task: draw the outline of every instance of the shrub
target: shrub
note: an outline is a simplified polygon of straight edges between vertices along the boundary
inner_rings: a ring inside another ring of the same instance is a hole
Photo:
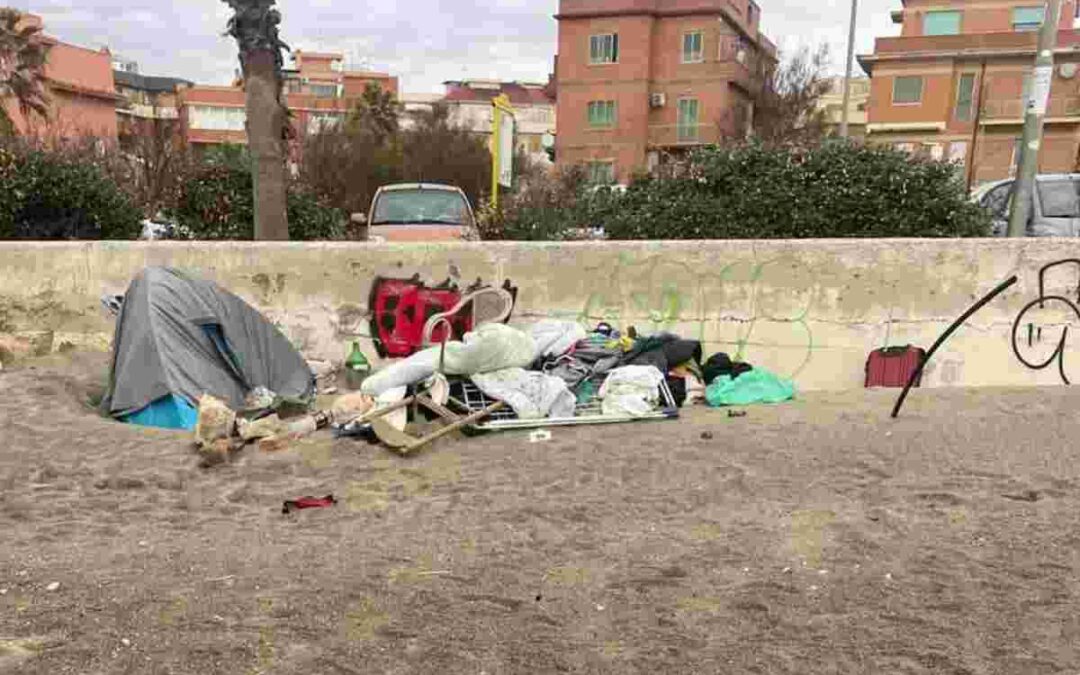
[[[953,164],[916,158],[893,149],[832,141],[808,149],[772,148],[754,144],[730,148],[708,148],[695,151],[676,178],[639,178],[614,204],[602,210],[607,237],[614,239],[739,239],[884,237],[987,237],[990,225],[984,212],[968,201],[960,173]]]
[[[101,166],[90,159],[64,149],[49,149],[16,142],[0,147],[0,239],[134,239],[140,234],[142,214],[133,202]]]
[[[501,195],[499,208],[495,211],[487,203],[481,206],[478,217],[478,230],[482,239],[534,240],[558,240],[576,238],[594,221],[587,206],[601,203],[598,199],[591,200],[583,199],[587,185],[583,167],[572,166],[549,175],[536,171],[527,171],[528,179],[519,185],[517,191]]]
[[[251,171],[235,162],[209,162],[197,170],[193,178],[181,188],[175,208],[170,210],[169,215],[177,221],[182,231],[197,239],[251,240],[254,236],[254,207],[253,180]],[[289,233],[293,240],[332,239],[340,237],[346,218],[344,211],[325,206],[313,195],[293,186],[288,196]]]

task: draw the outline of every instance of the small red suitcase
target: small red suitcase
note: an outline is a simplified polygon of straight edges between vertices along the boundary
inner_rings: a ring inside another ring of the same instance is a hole
[[[926,354],[925,350],[908,345],[904,346],[879,349],[871,352],[866,365],[866,377],[865,384],[866,388],[879,387],[904,388],[911,376],[919,367]],[[922,373],[913,385],[918,388],[921,384]]]

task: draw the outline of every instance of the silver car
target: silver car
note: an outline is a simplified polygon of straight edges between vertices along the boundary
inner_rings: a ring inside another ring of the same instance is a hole
[[[1080,237],[1080,174],[1041,174],[1037,177],[1026,233],[1028,237]],[[997,237],[1007,235],[1009,217],[1015,185],[1015,179],[1005,179],[981,186],[972,192],[972,200],[990,212],[993,224],[993,235]]]

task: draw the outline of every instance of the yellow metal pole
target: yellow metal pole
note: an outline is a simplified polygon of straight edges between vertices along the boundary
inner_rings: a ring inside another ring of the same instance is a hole
[[[501,129],[501,121],[502,111],[496,100],[493,100],[493,122],[492,145],[492,181],[491,204],[493,210],[497,210],[498,206],[499,170],[501,164],[500,157],[501,141],[500,137]]]

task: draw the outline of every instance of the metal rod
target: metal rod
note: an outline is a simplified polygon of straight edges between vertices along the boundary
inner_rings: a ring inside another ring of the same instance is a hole
[[[917,368],[912,373],[906,385],[895,404],[891,417],[897,418],[911,389],[920,378],[926,366],[935,353],[948,339],[958,329],[972,316],[993,300],[1018,282],[1018,277],[1014,275],[1004,282],[973,306],[959,318],[942,334],[923,358]]]
[[[975,115],[966,173],[966,194],[970,194],[976,174],[976,161],[979,132],[982,121],[982,114],[983,110],[986,73],[986,60],[984,59],[981,64],[980,74],[978,84],[978,92],[976,102]]]

